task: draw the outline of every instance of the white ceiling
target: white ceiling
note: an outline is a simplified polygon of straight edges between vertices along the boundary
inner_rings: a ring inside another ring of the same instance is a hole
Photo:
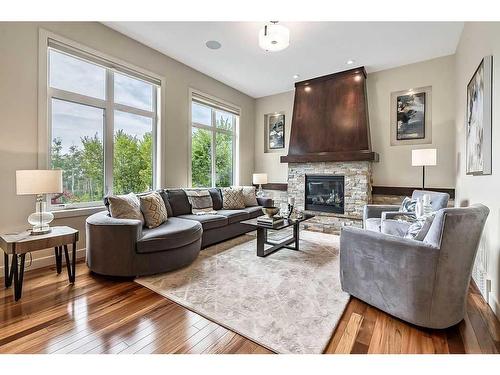
[[[258,47],[258,33],[264,22],[105,22],[106,25],[181,62],[255,98],[292,90],[294,86],[293,74],[300,74],[298,81],[348,69],[355,66],[364,65],[369,73],[394,67],[447,55],[454,54],[463,26],[461,22],[279,22],[290,28],[290,46],[281,52],[266,52]],[[217,40],[223,45],[219,50],[210,50],[204,44],[209,40]],[[351,66],[346,65],[347,59],[355,59],[355,64]]]

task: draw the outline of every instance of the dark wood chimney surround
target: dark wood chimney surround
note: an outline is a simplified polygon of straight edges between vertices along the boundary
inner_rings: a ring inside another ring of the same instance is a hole
[[[293,114],[288,155],[281,157],[281,162],[360,161],[378,161],[379,155],[371,150],[371,146],[366,89],[366,72],[363,66],[353,69],[296,83]]]

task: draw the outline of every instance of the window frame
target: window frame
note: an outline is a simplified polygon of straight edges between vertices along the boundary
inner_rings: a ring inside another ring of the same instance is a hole
[[[192,188],[192,134],[193,128],[203,129],[211,132],[211,184],[208,188],[216,187],[216,181],[217,177],[216,170],[216,139],[217,133],[232,135],[232,185],[239,185],[239,179],[238,157],[239,153],[238,147],[239,133],[239,124],[241,116],[241,109],[237,106],[197,90],[189,89],[189,115],[188,138],[188,187]],[[192,119],[193,102],[211,109],[211,125],[196,123]],[[217,128],[216,123],[216,111],[226,112],[233,115],[233,131]],[[197,100],[197,97],[202,97],[204,100]]]
[[[161,111],[164,106],[165,78],[129,64],[47,31],[40,28],[39,35],[39,90],[38,94],[39,108],[38,126],[39,130],[38,165],[40,169],[51,168],[52,124],[52,99],[56,99],[103,109],[104,113],[103,126],[104,176],[104,195],[112,192],[113,181],[114,133],[114,114],[116,110],[146,117],[152,120],[153,153],[152,158],[153,177],[152,185],[153,189],[164,183],[165,178],[160,169],[165,141],[161,136],[164,126]],[[50,49],[105,68],[106,83],[105,100],[50,87],[49,79],[50,69],[49,61],[50,57]],[[152,84],[153,96],[152,111],[145,110],[114,102],[114,73],[122,74]],[[52,210],[79,210],[91,207],[103,207],[103,201],[73,203],[57,205],[51,205],[50,199],[47,198],[47,203]]]

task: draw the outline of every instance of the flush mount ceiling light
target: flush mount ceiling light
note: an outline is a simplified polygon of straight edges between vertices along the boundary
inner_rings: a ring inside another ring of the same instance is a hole
[[[289,42],[290,34],[289,29],[282,25],[278,25],[278,21],[272,21],[259,31],[259,46],[264,50],[273,52],[283,50],[289,46]]]
[[[207,48],[214,50],[220,49],[221,47],[221,43],[217,41],[213,40],[210,40],[205,43]]]

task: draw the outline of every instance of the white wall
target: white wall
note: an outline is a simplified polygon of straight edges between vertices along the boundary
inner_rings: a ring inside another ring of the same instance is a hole
[[[411,167],[411,149],[433,147],[438,149],[438,166],[426,168],[426,186],[450,188],[455,187],[454,118],[454,56],[440,58],[374,73],[368,74],[367,87],[372,148],[380,154],[380,162],[374,164],[373,183],[379,186],[421,186],[421,168]],[[256,103],[255,130],[255,168],[260,172],[268,172],[269,182],[287,182],[287,165],[280,163],[279,156],[287,154],[293,108],[294,91],[288,92],[257,99]],[[390,146],[390,102],[391,92],[426,86],[432,86],[432,144],[412,146]],[[264,114],[275,112],[284,111],[286,115],[286,149],[278,153],[264,153]]]
[[[499,198],[500,186],[499,154],[500,144],[500,62],[500,23],[466,23],[456,52],[456,71],[455,75],[456,85],[456,154],[457,204],[463,205],[467,204],[482,203],[489,207],[490,213],[483,236],[478,256],[476,258],[476,267],[484,268],[488,279],[492,279],[492,291],[489,302],[498,317],[500,314],[500,202]],[[466,88],[469,81],[483,57],[489,55],[493,55],[493,115],[492,148],[493,152],[492,165],[492,175],[486,176],[469,176],[465,174],[465,126],[466,104]]]
[[[239,155],[240,163],[240,182],[246,184],[251,182],[251,175],[254,169],[254,125],[255,99],[248,96],[228,86],[98,23],[87,22],[55,23],[0,22],[0,164],[0,229],[2,233],[21,230],[27,227],[26,217],[34,210],[34,197],[15,195],[15,170],[20,169],[37,169],[37,125],[38,47],[39,27],[48,30],[91,48],[162,76],[166,78],[166,106],[162,110],[162,114],[165,118],[166,141],[163,162],[163,173],[166,177],[165,186],[187,186],[188,176],[188,114],[189,108],[188,89],[191,87],[220,98],[241,107]],[[77,227],[81,232],[82,239],[77,246],[84,247],[84,217],[58,219],[55,224],[67,224]],[[52,252],[34,253],[35,258],[50,256]]]
[[[262,173],[268,173],[268,182],[287,182],[287,178],[288,172],[287,163],[280,163],[280,156],[287,155],[290,136],[290,129],[293,111],[294,91],[291,91],[283,93],[256,99],[255,114],[255,172]],[[264,115],[275,112],[281,112],[285,113],[285,149],[271,150],[265,154],[265,126]]]
[[[426,168],[426,187],[434,187],[451,188],[455,187],[455,179],[454,168],[455,162],[454,143],[454,56],[448,56],[374,73],[368,75],[367,85],[370,125],[373,150],[380,154],[380,162],[373,164],[373,182],[375,186],[421,186],[422,176],[422,168],[411,166],[411,150],[417,148],[436,148],[438,152],[438,166]],[[392,110],[390,102],[392,92],[400,91],[424,86],[432,86],[432,144],[391,146],[390,133],[391,129],[390,116]]]

